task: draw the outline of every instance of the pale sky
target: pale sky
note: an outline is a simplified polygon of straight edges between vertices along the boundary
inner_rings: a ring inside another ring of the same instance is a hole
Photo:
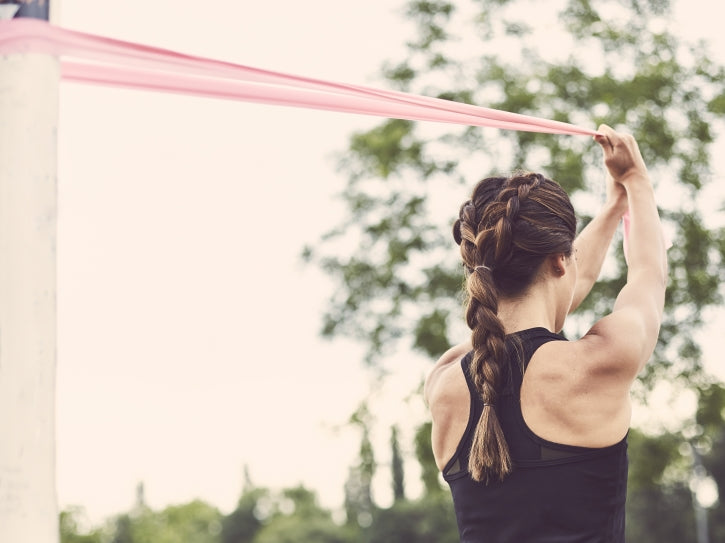
[[[336,173],[333,153],[344,151],[350,133],[374,127],[380,120],[348,115],[62,83],[59,158],[59,295],[57,464],[59,505],[82,505],[93,522],[133,506],[136,483],[143,481],[152,508],[202,498],[229,513],[239,497],[244,463],[256,484],[278,488],[303,483],[318,491],[325,506],[339,506],[348,466],[355,460],[359,437],[350,428],[335,432],[365,395],[368,377],[360,363],[361,347],[345,341],[323,342],[317,335],[331,285],[319,271],[299,264],[300,249],[336,223],[343,210],[331,196],[345,187],[345,175]],[[270,69],[347,82],[382,85],[375,77],[383,60],[401,58],[411,28],[398,13],[402,1],[370,0],[366,2],[222,0],[217,2],[61,0],[59,24],[64,27]],[[386,395],[397,399],[418,382],[427,364],[403,351]],[[388,422],[421,419],[422,404],[395,402],[393,412],[381,415],[380,456],[385,461]],[[721,18],[700,12],[712,25]],[[414,493],[416,473],[406,473]]]
[[[127,510],[133,503],[136,483],[144,480],[149,504],[155,508],[200,497],[229,512],[240,495],[243,464],[248,464],[255,484],[280,488],[302,482],[318,490],[327,506],[342,504],[342,486],[358,445],[358,436],[348,429],[335,433],[365,395],[368,375],[360,368],[360,346],[320,341],[318,333],[330,285],[316,269],[299,264],[300,249],[336,223],[341,211],[331,196],[345,187],[345,177],[335,174],[334,152],[343,151],[350,133],[374,126],[380,120],[348,115],[66,84],[61,89],[59,169],[59,243],[58,488],[60,505],[83,504],[92,520]],[[399,22],[388,0],[351,4],[331,1],[291,2],[219,2],[213,3],[128,1],[120,3],[63,0],[61,26],[255,66],[350,82],[370,83],[381,62],[403,48]],[[417,382],[424,369],[419,361],[410,364],[410,382]]]

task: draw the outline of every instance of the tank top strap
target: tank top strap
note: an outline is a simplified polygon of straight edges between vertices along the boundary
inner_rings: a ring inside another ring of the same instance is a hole
[[[517,395],[521,386],[524,372],[535,351],[544,344],[553,341],[566,341],[565,336],[550,331],[542,327],[535,327],[515,332],[506,336],[505,341],[508,363],[503,370],[506,374],[505,384],[500,392],[501,395]],[[472,399],[479,397],[474,382],[470,366],[472,359],[473,351],[469,351],[461,360],[461,365]]]

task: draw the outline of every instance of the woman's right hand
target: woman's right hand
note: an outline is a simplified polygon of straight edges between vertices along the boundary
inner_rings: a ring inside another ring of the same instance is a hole
[[[620,183],[626,188],[631,182],[640,183],[644,180],[649,184],[649,178],[646,166],[642,157],[637,143],[633,136],[617,132],[607,125],[601,124],[598,129],[599,134],[594,136],[594,140],[602,147],[604,154],[604,163],[610,175],[615,182]]]

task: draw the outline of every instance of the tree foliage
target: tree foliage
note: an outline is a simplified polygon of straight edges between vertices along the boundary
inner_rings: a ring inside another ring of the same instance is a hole
[[[83,509],[79,507],[72,507],[60,512],[59,519],[60,539],[61,543],[100,543],[104,542],[102,529],[96,528],[89,532],[84,532],[81,526],[83,515]]]
[[[282,508],[266,521],[263,527],[253,539],[253,543],[295,543],[299,541],[313,541],[323,543],[350,543],[353,532],[350,528],[335,524],[332,520],[330,513],[318,505],[316,495],[311,491],[303,487],[299,486],[282,491],[280,504]]]
[[[345,484],[345,499],[344,506],[348,525],[358,527],[368,527],[372,521],[374,502],[372,494],[372,483],[377,467],[375,459],[373,446],[370,437],[371,415],[364,401],[350,418],[350,424],[359,427],[361,434],[361,442],[358,456],[359,460],[357,464],[350,467],[348,478]]]
[[[408,43],[408,57],[383,69],[386,83],[408,91],[590,126],[606,123],[635,133],[654,180],[664,219],[671,228],[674,245],[669,253],[670,275],[665,321],[656,353],[643,378],[647,386],[664,377],[685,386],[705,386],[711,381],[703,370],[700,349],[693,334],[703,323],[703,310],[722,302],[724,230],[703,217],[698,205],[701,190],[711,181],[710,150],[723,117],[725,70],[711,61],[705,44],[686,44],[668,28],[669,2],[661,0],[602,1],[575,0],[547,3],[545,10],[526,0],[459,2],[440,0],[414,0],[407,4],[407,16],[416,23],[417,37]],[[459,127],[436,127],[391,118],[368,132],[354,134],[339,164],[349,181],[341,196],[349,211],[345,221],[332,229],[316,247],[306,247],[304,257],[319,264],[337,284],[321,330],[324,336],[347,335],[366,343],[368,364],[378,367],[402,337],[425,356],[436,357],[461,336],[459,297],[463,276],[449,231],[459,205],[477,178],[520,168],[538,170],[559,181],[572,196],[583,224],[589,220],[603,182],[600,149],[588,138]],[[621,251],[612,270],[608,269],[567,329],[572,336],[610,310],[614,297],[625,281],[626,269]],[[560,25],[543,28],[536,21],[557,8]]]
[[[305,541],[321,543],[417,542],[445,543],[459,541],[451,494],[443,490],[430,451],[430,428],[427,422],[420,427],[413,438],[416,459],[419,463],[423,492],[416,499],[398,498],[387,509],[376,505],[371,495],[364,504],[369,518],[363,524],[358,521],[359,508],[349,523],[336,521],[331,511],[319,505],[316,494],[306,487],[297,486],[276,491],[246,483],[235,510],[222,517],[213,506],[198,501],[154,511],[143,505],[119,515],[104,527],[82,530],[82,510],[75,507],[61,513],[61,543],[140,543],[148,541],[176,541],[206,543],[279,543]],[[696,446],[707,476],[713,479],[721,497],[725,495],[725,387],[713,385],[701,394],[697,409],[696,426],[691,429],[689,442],[683,446],[683,435],[671,432],[649,434],[633,429],[629,436],[631,457],[646,460],[632,463],[630,470],[627,506],[627,540],[642,543],[702,543],[696,539],[696,499],[691,484],[700,475],[692,452]],[[725,534],[725,503],[721,500],[708,504],[705,514],[711,542],[722,541]],[[364,444],[353,467],[357,468],[369,462],[369,444]],[[392,469],[389,480],[392,485],[396,477]]]
[[[713,214],[711,182],[722,175],[711,171],[711,151],[725,119],[725,68],[712,61],[706,43],[688,43],[674,32],[669,0],[561,0],[544,4],[526,0],[409,0],[404,14],[416,27],[404,58],[387,62],[382,70],[385,84],[406,91],[594,127],[602,122],[635,134],[654,182],[662,217],[674,244],[668,253],[669,279],[664,320],[656,350],[634,392],[642,400],[660,383],[668,382],[674,390],[690,389],[698,399],[697,421],[685,419],[678,430],[651,434],[633,431],[628,533],[636,541],[690,541],[694,536],[693,451],[702,453],[702,465],[724,497],[720,457],[725,456],[725,428],[718,380],[706,371],[697,336],[709,308],[721,307],[725,272],[725,232],[721,215]],[[449,229],[475,180],[519,169],[537,170],[560,182],[571,195],[583,228],[602,201],[604,177],[599,147],[588,138],[427,124],[391,119],[366,132],[353,134],[339,165],[349,182],[340,195],[349,213],[303,256],[329,273],[335,288],[321,327],[324,337],[349,336],[367,346],[365,362],[383,375],[395,348],[416,351],[433,360],[465,336],[460,299],[463,274]],[[626,266],[621,247],[614,244],[613,255],[594,289],[564,329],[567,337],[577,337],[612,308],[614,298],[626,281]],[[426,497],[438,496],[442,487],[425,437],[431,429],[421,425],[415,441]],[[710,511],[711,533],[722,529],[723,506],[718,501]]]
[[[247,467],[245,467],[245,483],[243,491],[234,510],[222,520],[222,530],[220,535],[222,543],[242,543],[251,542],[256,534],[262,527],[262,518],[266,511],[264,505],[269,502],[269,493],[267,489],[255,487],[251,482]]]
[[[393,495],[394,503],[405,499],[405,488],[404,471],[403,458],[400,449],[397,426],[393,426],[391,429],[391,476],[393,484]]]
[[[436,543],[455,543],[459,541],[459,536],[451,501],[448,497],[439,494],[435,497],[430,497],[412,501],[406,500],[400,500],[387,509],[379,509],[376,513],[374,521],[367,531],[365,541],[377,542],[384,541],[397,542]]]
[[[181,541],[192,543],[220,543],[220,535],[222,528],[222,515],[216,508],[200,500],[195,500],[189,503],[178,505],[171,505],[160,511],[155,511],[145,506],[136,508],[132,511],[126,514],[119,515],[112,524],[112,543],[169,543]]]

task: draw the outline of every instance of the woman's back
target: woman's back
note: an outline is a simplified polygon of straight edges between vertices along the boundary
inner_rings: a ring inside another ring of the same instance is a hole
[[[464,377],[469,393],[469,415],[465,429],[453,455],[442,469],[444,477],[451,487],[462,542],[478,543],[488,541],[499,543],[518,542],[537,543],[550,542],[615,543],[624,541],[624,512],[627,472],[626,438],[605,448],[585,448],[548,441],[535,434],[526,423],[521,410],[520,391],[526,368],[532,356],[540,346],[565,339],[542,328],[532,328],[507,336],[506,344],[509,361],[506,383],[497,403],[497,414],[509,447],[514,470],[502,481],[487,483],[473,481],[467,468],[474,427],[483,410],[482,401],[476,391],[469,370],[470,354],[466,355],[456,367]]]

